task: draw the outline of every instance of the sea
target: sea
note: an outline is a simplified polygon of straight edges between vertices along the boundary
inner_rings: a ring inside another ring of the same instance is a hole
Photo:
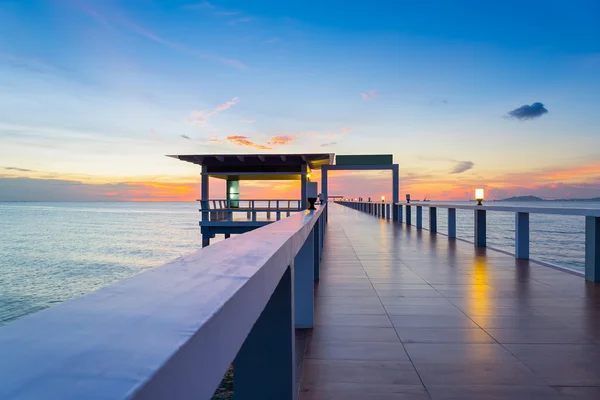
[[[198,223],[200,216],[197,203],[166,203],[130,202],[74,203],[10,202],[0,204],[0,325],[82,295],[162,264],[168,261],[201,248],[201,237]],[[584,269],[584,217],[531,214],[530,218],[531,240],[531,258],[579,271]],[[488,246],[514,253],[514,213],[488,212],[487,220]],[[599,202],[570,202],[502,202],[501,205],[600,209]],[[457,210],[457,237],[473,241],[473,212],[465,210]],[[438,231],[445,232],[447,228],[447,215],[443,209],[438,209]],[[423,226],[428,226],[428,212],[423,212]]]

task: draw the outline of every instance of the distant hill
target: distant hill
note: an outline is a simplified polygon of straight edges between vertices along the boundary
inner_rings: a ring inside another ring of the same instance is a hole
[[[556,199],[546,200],[539,197],[530,195],[531,196],[518,196],[497,200],[495,201],[583,201],[600,202],[600,197],[590,198],[583,198],[576,199],[578,198],[568,199]]]
[[[545,201],[545,200],[539,197],[533,196],[529,195],[531,196],[518,196],[502,199],[496,201]]]

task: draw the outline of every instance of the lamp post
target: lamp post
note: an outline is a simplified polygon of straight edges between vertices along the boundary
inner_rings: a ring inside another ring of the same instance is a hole
[[[385,200],[385,196],[381,196],[381,201],[384,202]]]
[[[410,203],[410,194],[406,194],[406,199],[407,203]]]
[[[482,205],[482,202],[484,198],[484,189],[476,189],[475,192],[475,198],[478,202],[477,205],[480,206]]]

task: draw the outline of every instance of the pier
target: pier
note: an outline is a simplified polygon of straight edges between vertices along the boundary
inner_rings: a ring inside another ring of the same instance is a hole
[[[600,398],[600,287],[592,270],[580,275],[544,265],[524,256],[526,214],[538,211],[526,208],[505,208],[497,211],[516,213],[518,256],[485,247],[485,214],[497,206],[467,206],[479,220],[475,225],[478,235],[472,244],[437,230],[435,212],[429,211],[429,227],[422,227],[423,209],[441,209],[441,204],[339,202],[328,202],[312,210],[303,210],[205,248],[82,297],[26,317],[0,328],[0,399],[34,398],[55,399],[97,398],[108,399],[210,399],[226,370],[233,364],[235,399],[363,400],[370,399],[467,400],[471,399],[584,400]],[[567,210],[572,215],[586,215],[586,266],[594,267],[599,245],[596,211]],[[296,336],[301,332],[306,338],[305,350],[298,354]]]

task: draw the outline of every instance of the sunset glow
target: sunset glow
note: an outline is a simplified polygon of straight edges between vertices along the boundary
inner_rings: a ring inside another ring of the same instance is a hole
[[[96,0],[35,2],[28,0],[0,4],[0,32],[16,40],[0,42],[0,201],[195,201],[200,195],[200,167],[164,157],[168,154],[276,153],[392,154],[400,167],[401,199],[409,192],[414,199],[465,200],[473,198],[475,188],[485,188],[486,200],[531,194],[544,198],[588,198],[600,196],[600,56],[595,3],[583,6],[555,5],[519,4],[519,16],[510,8],[479,2],[463,8],[450,2],[387,2],[363,3],[327,1],[295,7],[285,2],[184,2],[112,2]],[[333,174],[329,193],[374,199],[391,198],[391,175],[384,173],[339,173]],[[299,182],[242,182],[241,198],[299,198]],[[211,181],[211,197],[224,197],[224,182]],[[319,171],[314,171],[312,181],[320,182]],[[547,28],[565,25],[565,30]]]

